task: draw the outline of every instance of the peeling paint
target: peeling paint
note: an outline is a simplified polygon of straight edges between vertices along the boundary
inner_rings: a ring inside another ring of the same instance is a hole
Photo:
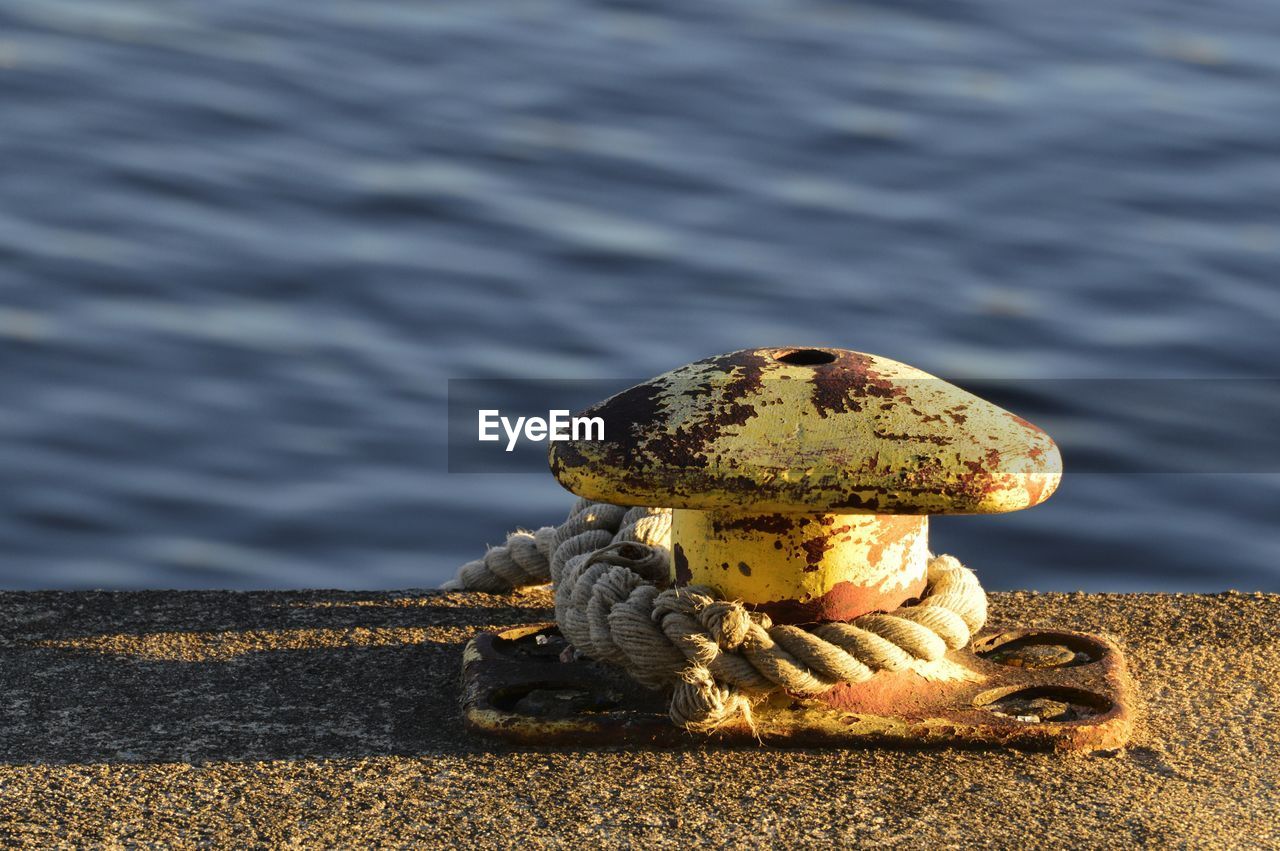
[[[1025,420],[925,372],[883,357],[840,349],[765,348],[732,352],[689,364],[624,391],[578,414],[605,419],[608,441],[564,441],[551,445],[551,469],[560,482],[575,494],[612,503],[673,507],[673,570],[676,583],[708,584],[730,598],[775,614],[780,621],[845,620],[870,611],[893,608],[922,590],[927,560],[927,514],[1007,512],[1035,505],[1051,495],[1060,478],[1060,456],[1051,438]]]
[[[838,349],[821,349],[833,358],[830,363],[792,364],[778,359],[794,349],[755,349],[729,353],[684,366],[626,390],[576,415],[604,417],[608,440],[555,442],[550,449],[551,471],[563,485],[579,495],[621,503],[704,509],[729,509],[764,514],[819,510],[901,514],[996,513],[1029,507],[1049,497],[1057,485],[1062,467],[1057,447],[1045,433],[1019,417],[921,370],[878,356]]]

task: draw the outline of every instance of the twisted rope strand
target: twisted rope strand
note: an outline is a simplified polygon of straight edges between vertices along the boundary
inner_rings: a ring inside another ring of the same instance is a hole
[[[504,545],[489,549],[483,558],[465,564],[445,589],[500,592],[527,585],[553,583],[556,620],[565,638],[583,655],[624,668],[641,685],[672,690],[670,714],[675,723],[692,732],[709,732],[740,719],[753,728],[751,707],[777,690],[801,697],[817,697],[838,683],[862,683],[881,671],[905,670],[940,661],[948,651],[965,647],[987,619],[986,597],[975,575],[948,554],[929,559],[926,590],[918,602],[887,613],[870,613],[851,620],[806,626],[774,625],[766,615],[747,610],[741,603],[719,599],[715,590],[701,585],[667,589],[671,514],[665,509],[630,508],[578,499],[563,525],[513,533]]]

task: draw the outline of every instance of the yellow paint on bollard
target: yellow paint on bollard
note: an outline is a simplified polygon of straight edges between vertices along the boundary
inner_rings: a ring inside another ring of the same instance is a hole
[[[771,348],[739,351],[699,361],[644,382],[582,412],[605,420],[607,441],[566,441],[551,445],[551,469],[563,486],[581,496],[619,504],[675,507],[671,537],[676,582],[702,582],[788,621],[844,620],[869,611],[892,608],[921,591],[927,551],[926,514],[1000,513],[1039,504],[1056,490],[1062,469],[1057,447],[1043,431],[1007,411],[930,374],[886,358],[842,349]]]
[[[917,516],[771,514],[743,515],[709,511],[675,510],[672,519],[673,567],[675,583],[708,585],[716,588],[723,598],[738,600],[771,616],[774,621],[793,623],[851,619],[867,612],[896,608],[906,598],[918,596],[924,590],[928,558],[927,517]]]

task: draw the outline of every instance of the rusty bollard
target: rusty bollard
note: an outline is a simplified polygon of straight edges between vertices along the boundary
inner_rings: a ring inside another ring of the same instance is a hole
[[[605,420],[607,439],[555,442],[549,455],[552,472],[566,489],[595,501],[672,508],[671,582],[710,586],[781,623],[847,621],[869,612],[890,611],[921,594],[926,585],[928,515],[1001,513],[1036,506],[1054,493],[1062,475],[1060,452],[1045,432],[1008,411],[916,368],[882,357],[843,349],[782,347],[739,351],[698,361],[632,387],[582,412]],[[1119,649],[1101,637],[1068,631],[1010,629],[978,635],[971,647],[947,653],[945,673],[926,677],[912,670],[882,672],[866,683],[836,686],[816,701],[776,700],[756,710],[754,729],[737,732],[787,743],[828,744],[868,740],[979,743],[1067,749],[1113,747],[1127,739],[1131,726],[1128,676]],[[550,627],[479,638],[469,646],[467,716],[472,728],[525,741],[662,740],[668,736],[643,720],[647,700],[589,661],[548,661],[557,636]],[[543,696],[555,680],[579,710],[553,718],[518,700],[523,674],[535,679]],[[525,668],[497,665],[501,652],[514,653],[521,641],[538,641],[545,651],[526,653]]]
[[[1045,432],[995,405],[913,367],[884,358],[847,350],[782,348],[741,351],[691,364],[629,389],[583,413],[603,417],[616,436],[607,441],[557,443],[551,450],[551,469],[562,485],[578,495],[612,503],[672,507],[673,577],[677,584],[706,584],[787,624],[851,619],[867,612],[892,609],[923,591],[928,557],[928,514],[1002,513],[1034,506],[1051,496],[1060,481],[1061,463],[1057,447]]]

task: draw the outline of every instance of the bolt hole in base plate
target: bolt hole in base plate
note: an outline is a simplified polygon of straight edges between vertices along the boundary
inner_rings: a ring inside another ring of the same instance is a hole
[[[844,746],[864,744],[907,746],[950,745],[1048,750],[1096,750],[1124,746],[1132,730],[1132,685],[1119,649],[1105,638],[1078,632],[1020,629],[983,634],[970,649],[947,654],[948,680],[927,679],[912,671],[880,674],[867,683],[837,687],[819,700],[802,700],[781,694],[756,708],[753,731],[744,723],[711,736],[725,745],[766,743],[787,746]],[[638,686],[617,668],[574,656],[554,624],[539,624],[475,636],[464,651],[462,703],[467,726],[474,732],[524,744],[592,746],[638,745],[676,747],[705,743],[708,737],[691,735],[674,727],[667,717],[665,696]]]

